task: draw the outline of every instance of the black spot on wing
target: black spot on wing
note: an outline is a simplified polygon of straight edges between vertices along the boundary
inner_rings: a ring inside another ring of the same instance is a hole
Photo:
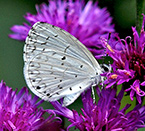
[[[63,87],[59,87],[59,89],[63,89]]]
[[[64,56],[60,59],[65,60],[67,58]]]
[[[82,65],[79,67],[82,68],[84,66]]]
[[[70,47],[70,45],[66,47],[64,51],[66,54],[66,50]]]
[[[39,23],[45,24],[47,22],[41,22]]]
[[[50,96],[49,92],[47,95],[48,96]]]
[[[59,36],[57,35],[57,34],[53,36],[55,37]]]
[[[45,39],[48,40],[50,37],[49,36]]]
[[[37,86],[36,89],[38,89],[38,90],[42,88],[39,86]]]

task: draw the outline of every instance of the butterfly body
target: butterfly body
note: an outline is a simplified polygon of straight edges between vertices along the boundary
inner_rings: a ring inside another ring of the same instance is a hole
[[[102,78],[101,78],[100,74],[102,73],[102,69],[99,64],[88,49],[78,40],[67,32],[58,27],[46,23],[38,22],[33,25],[26,39],[26,43],[24,47],[24,63],[25,61],[24,69],[24,73],[25,79],[27,84],[34,94],[47,101],[53,101],[58,100],[64,96],[64,103],[63,101],[64,106],[70,105],[74,101],[78,98],[81,93],[93,85],[98,84]]]

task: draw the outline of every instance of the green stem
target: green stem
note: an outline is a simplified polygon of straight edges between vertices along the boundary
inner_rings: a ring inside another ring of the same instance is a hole
[[[136,18],[136,26],[138,34],[140,35],[141,27],[142,27],[143,15],[142,14],[144,10],[144,4],[145,0],[136,0],[136,6],[137,10],[135,11],[137,11]]]

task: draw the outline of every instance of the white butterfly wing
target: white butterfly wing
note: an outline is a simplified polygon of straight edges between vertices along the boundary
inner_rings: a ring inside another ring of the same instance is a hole
[[[24,70],[24,75],[27,83],[32,92],[41,98],[48,101],[54,101],[64,97],[64,106],[71,104],[81,93],[89,87],[96,82],[96,73],[98,73],[97,83],[99,81],[100,73],[102,72],[101,68],[98,63],[93,56],[84,45],[80,42],[74,37],[67,32],[62,29],[46,23],[38,22],[33,25],[26,39],[26,43],[24,47],[24,59],[25,63]]]

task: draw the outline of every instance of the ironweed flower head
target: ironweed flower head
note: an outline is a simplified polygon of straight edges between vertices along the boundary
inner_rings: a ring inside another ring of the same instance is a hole
[[[115,85],[113,89],[110,88],[105,90],[104,88],[101,92],[97,87],[97,93],[99,97],[99,100],[97,104],[93,102],[93,100],[91,97],[91,91],[87,91],[89,92],[83,94],[82,97],[83,104],[84,108],[80,110],[82,110],[82,114],[80,114],[76,111],[75,110],[71,110],[65,107],[62,107],[60,103],[56,102],[52,102],[52,104],[56,110],[55,109],[55,113],[56,113],[63,116],[67,118],[72,123],[68,126],[68,130],[72,127],[74,126],[80,130],[81,131],[127,131],[131,131],[135,130],[139,128],[145,127],[144,123],[145,121],[145,106],[138,105],[131,111],[127,113],[126,114],[126,110],[131,106],[128,103],[124,108],[119,111],[121,103],[121,102],[124,92],[123,88],[117,96],[116,93],[116,87]]]
[[[28,13],[24,16],[25,18],[29,23],[29,25],[25,23],[22,25],[14,25],[11,29],[14,33],[15,34],[10,34],[9,37],[15,39],[19,40],[24,41],[27,36],[29,31],[33,24],[39,21],[48,23],[59,27],[65,30],[74,36],[78,39],[93,53],[96,58],[103,56],[104,56],[104,47],[100,41],[98,40],[101,36],[107,39],[109,32],[114,32],[114,25],[110,24],[112,23],[112,19],[106,8],[100,9],[97,4],[97,2],[93,4],[93,1],[89,1],[85,4],[85,0],[74,0],[76,1],[68,0],[69,1],[56,0],[52,1],[50,0],[48,5],[44,4],[40,5],[41,6],[36,5],[37,14],[35,15]]]
[[[35,131],[37,130],[38,131],[47,127],[47,129],[51,129],[59,131],[61,130],[61,119],[55,116],[55,114],[51,112],[49,112],[48,118],[45,119],[43,116],[45,114],[46,116],[47,112],[43,108],[39,108],[36,106],[38,106],[43,102],[42,100],[38,102],[37,103],[38,97],[36,97],[32,98],[28,91],[28,89],[24,87],[25,88],[22,88],[18,94],[16,94],[17,90],[15,91],[12,90],[12,88],[10,88],[2,81],[0,84],[0,130],[11,131]],[[55,127],[57,126],[58,128]]]
[[[118,86],[120,84],[124,84],[125,89],[126,88],[125,92],[130,92],[130,97],[132,101],[135,94],[136,94],[137,101],[140,103],[141,103],[141,97],[145,96],[145,30],[144,32],[145,15],[144,17],[141,31],[140,36],[139,36],[138,32],[137,32],[135,27],[132,27],[134,40],[133,38],[132,40],[130,36],[126,37],[126,39],[120,39],[118,36],[118,41],[122,46],[122,50],[119,51],[119,50],[112,49],[108,43],[104,40],[104,42],[107,48],[107,53],[113,60],[112,69],[113,67],[113,72],[107,73],[102,75],[108,76],[104,84],[108,84],[106,88],[108,88],[110,87],[117,82]]]

